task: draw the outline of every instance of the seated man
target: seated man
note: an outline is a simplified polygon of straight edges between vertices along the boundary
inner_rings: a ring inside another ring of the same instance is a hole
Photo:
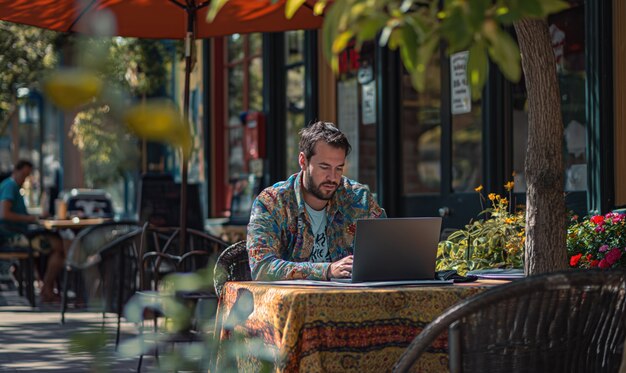
[[[14,167],[12,174],[0,184],[0,223],[3,229],[0,230],[0,238],[17,245],[29,245],[23,234],[34,233],[28,229],[28,224],[37,224],[39,220],[37,216],[29,215],[26,208],[23,198],[20,193],[20,188],[33,169],[33,164],[26,160],[20,160]],[[54,293],[54,284],[56,279],[63,267],[65,259],[65,252],[63,241],[56,233],[36,230],[37,234],[32,240],[33,248],[49,254],[47,267],[44,277],[40,295],[43,302],[58,301],[59,296]]]
[[[346,159],[351,147],[345,135],[331,123],[320,121],[302,130],[299,146],[300,152],[298,158],[301,171],[261,192],[253,203],[247,237],[247,247],[252,275],[255,280],[306,279],[315,280],[327,280],[331,278],[350,277],[352,270],[352,250],[357,219],[385,217],[385,213],[365,186],[342,176]]]

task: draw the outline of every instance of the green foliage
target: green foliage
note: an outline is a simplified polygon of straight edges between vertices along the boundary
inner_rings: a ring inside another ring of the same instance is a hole
[[[445,42],[448,54],[464,50],[470,50],[470,60],[468,70],[473,97],[479,98],[488,73],[488,55],[508,79],[515,82],[520,79],[521,73],[519,48],[505,28],[524,17],[541,18],[569,7],[568,2],[560,0],[446,0],[440,9],[439,1],[397,0],[336,0],[330,4],[328,0],[318,0],[313,8],[318,15],[324,12],[323,39],[325,54],[334,70],[338,72],[338,56],[346,47],[351,39],[355,38],[357,49],[366,41],[378,39],[379,44],[399,51],[404,65],[411,74],[413,86],[420,91],[424,90],[426,65],[441,42]],[[298,0],[289,0],[286,13],[289,18],[305,2]],[[225,0],[215,2],[222,5]],[[212,5],[216,10],[219,5]]]
[[[2,66],[2,73],[0,73],[0,136],[5,131],[8,117],[16,107],[16,89],[21,86],[27,86],[31,88],[37,88],[35,82],[39,82],[43,72],[53,67],[56,63],[53,46],[53,42],[57,36],[56,33],[33,27],[0,21],[0,66]]]
[[[101,330],[85,330],[73,334],[70,339],[69,344],[69,353],[80,355],[87,354],[92,358],[92,371],[95,373],[101,373],[108,372],[107,365],[107,357],[106,346],[109,338],[106,333]]]
[[[584,218],[581,222],[577,222],[574,217],[574,223],[568,227],[567,242],[567,249],[570,266],[576,268],[626,268],[626,255],[623,255],[626,248],[626,215],[622,213],[611,213],[604,215],[596,215]]]
[[[139,150],[136,139],[127,131],[126,127],[117,122],[111,114],[108,106],[104,105],[89,108],[78,113],[70,130],[70,135],[74,143],[82,152],[82,162],[84,169],[85,184],[89,187],[99,187],[120,179],[126,172],[136,169],[139,158]]]
[[[260,339],[246,338],[239,332],[237,326],[244,322],[253,306],[252,296],[243,296],[232,308],[224,325],[216,319],[216,314],[198,309],[202,303],[186,302],[176,294],[199,291],[213,287],[212,271],[206,269],[191,273],[178,273],[169,275],[163,279],[162,286],[158,293],[150,293],[136,294],[125,307],[124,313],[126,319],[137,324],[141,329],[146,314],[152,309],[162,315],[159,330],[155,332],[147,328],[137,338],[123,342],[119,349],[124,355],[131,357],[154,351],[154,343],[158,344],[160,353],[158,370],[166,372],[177,371],[210,371],[219,353],[217,372],[238,372],[237,358],[252,356],[257,359],[259,365],[253,371],[266,372],[274,371],[274,362],[276,358],[276,351],[265,345]],[[174,349],[167,341],[174,335],[189,330],[189,325],[197,325],[200,332],[201,342],[176,344]],[[220,340],[220,336],[212,332],[216,325],[229,331],[230,335],[228,339]],[[213,268],[213,264],[206,267]]]
[[[486,218],[471,222],[462,229],[453,233],[445,240],[439,243],[437,259],[437,270],[453,269],[464,275],[467,271],[490,268],[518,268],[523,267],[523,260],[525,236],[525,214],[522,208],[514,208],[510,201],[513,183],[509,182],[505,186],[509,193],[509,199],[492,193],[487,197],[492,206],[479,213]],[[481,186],[476,189],[480,196],[481,204],[485,201]]]
[[[140,156],[136,138],[132,136],[121,120],[119,110],[125,106],[126,95],[144,97],[155,96],[164,85],[168,74],[169,59],[162,41],[127,38],[89,38],[74,41],[79,52],[77,58],[79,65],[97,72],[101,79],[107,83],[107,90],[99,100],[76,114],[70,133],[74,144],[81,150],[85,181],[88,187],[101,187],[117,181],[127,172],[137,168]]]

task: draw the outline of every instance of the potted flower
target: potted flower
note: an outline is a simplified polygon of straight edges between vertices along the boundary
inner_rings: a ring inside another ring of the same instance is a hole
[[[523,268],[523,261],[525,234],[525,211],[522,205],[516,207],[511,200],[514,185],[512,181],[504,185],[509,194],[508,198],[492,193],[485,197],[482,193],[483,187],[479,186],[475,189],[479,194],[483,211],[478,215],[482,218],[470,222],[465,228],[454,232],[445,240],[439,243],[436,270],[447,270],[452,269],[463,275],[472,270],[500,268]],[[483,208],[486,203],[491,205],[487,208]]]
[[[575,222],[568,227],[567,246],[570,267],[575,268],[626,268],[626,218],[626,214],[610,212],[605,215],[594,215],[586,218],[578,222],[576,216],[572,219]]]

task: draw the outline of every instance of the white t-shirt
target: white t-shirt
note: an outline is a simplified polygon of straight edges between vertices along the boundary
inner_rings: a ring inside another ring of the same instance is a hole
[[[331,260],[329,253],[326,232],[327,221],[326,210],[325,208],[320,211],[314,209],[305,203],[305,206],[311,222],[312,230],[315,240],[309,261],[319,263],[324,262],[330,262]]]

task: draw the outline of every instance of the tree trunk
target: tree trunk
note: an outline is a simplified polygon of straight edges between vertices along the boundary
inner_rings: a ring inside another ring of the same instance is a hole
[[[557,79],[555,59],[547,24],[544,20],[524,19],[514,24],[522,57],[522,63],[527,91],[529,119],[528,127],[528,144],[525,162],[525,176],[527,185],[526,222],[525,271],[527,275],[542,273],[567,268],[566,237],[566,210],[564,198],[563,131],[559,87]]]

